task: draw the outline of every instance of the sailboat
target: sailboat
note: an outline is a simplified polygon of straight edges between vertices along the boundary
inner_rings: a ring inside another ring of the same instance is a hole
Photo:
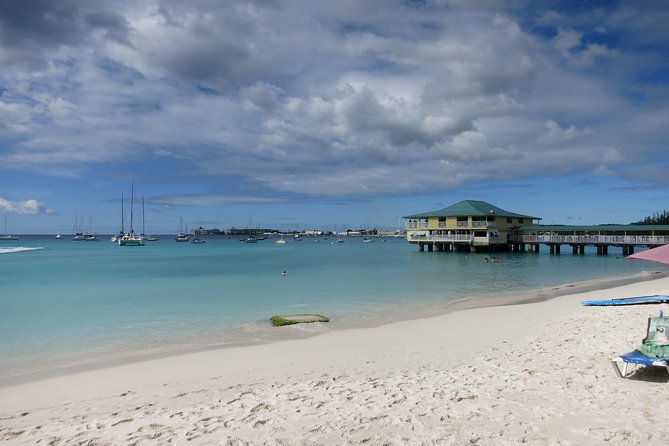
[[[183,220],[184,219],[180,218],[180,222],[179,233],[175,238],[176,243],[177,242],[189,242],[190,238],[187,234],[183,232]]]
[[[239,240],[243,243],[255,243],[259,240],[255,237],[254,231],[251,228],[251,226],[252,216],[249,217],[249,222],[247,226],[246,233],[247,231],[247,237]]]
[[[83,241],[84,239],[84,235],[81,229],[80,229],[83,225],[83,221],[80,222],[78,214],[75,213],[75,220],[74,231],[73,229],[74,234],[72,238],[72,241]]]
[[[4,220],[4,234],[0,236],[0,240],[4,241],[17,240],[20,238],[17,236],[12,235],[7,232],[7,216],[5,213]]]
[[[119,246],[144,246],[144,241],[141,236],[134,233],[133,223],[134,209],[134,176],[133,174],[131,184],[131,201],[130,224],[130,228],[128,232],[118,239]]]
[[[86,241],[99,241],[99,238],[92,233],[92,217],[89,217],[89,232],[84,232],[83,236],[83,240]]]
[[[121,204],[121,226],[120,230],[118,234],[113,234],[111,237],[111,242],[114,243],[118,243],[119,239],[122,238],[125,233],[124,228],[124,197],[122,193]]]
[[[143,240],[148,241],[157,241],[158,239],[157,237],[150,235],[145,234],[145,213],[144,198],[142,195],[142,232],[141,236]]]

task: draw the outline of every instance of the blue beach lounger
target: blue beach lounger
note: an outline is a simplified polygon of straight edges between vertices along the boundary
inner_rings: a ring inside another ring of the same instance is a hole
[[[660,358],[647,356],[638,350],[636,350],[629,353],[621,355],[613,359],[611,362],[616,373],[620,378],[627,378],[627,368],[628,364],[637,364],[647,366],[652,366],[665,367],[669,374],[669,358]],[[620,365],[622,363],[622,371]]]
[[[669,338],[666,336],[669,331],[669,318],[664,318],[661,310],[660,316],[648,318],[647,336],[643,339],[642,344],[638,349],[626,354],[621,355],[613,359],[611,362],[617,375],[622,378],[627,378],[627,368],[628,364],[635,364],[647,366],[665,367],[669,374]],[[622,363],[622,371],[620,366]]]

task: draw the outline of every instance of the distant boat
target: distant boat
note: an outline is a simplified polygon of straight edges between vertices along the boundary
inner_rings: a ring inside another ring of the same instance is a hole
[[[280,240],[278,240],[274,243],[279,244],[281,244],[282,245],[286,243],[286,242],[283,237],[283,235],[282,235]]]
[[[84,241],[85,237],[82,229],[83,223],[82,219],[80,222],[79,215],[75,213],[75,225],[74,225],[72,241]]]
[[[121,237],[122,238],[125,233],[124,226],[124,197],[122,193],[121,202],[121,226],[119,231],[117,234],[113,234],[110,239],[112,243],[118,243]]]
[[[21,238],[20,237],[12,235],[7,232],[7,217],[5,214],[4,221],[4,234],[0,236],[0,240],[5,241],[18,240]]]
[[[64,239],[64,238],[59,232],[55,237],[55,239]]]
[[[258,239],[255,235],[251,227],[252,216],[249,217],[249,222],[247,226],[246,232],[249,233],[247,237],[243,239],[240,239],[240,242],[245,243],[257,243]]]
[[[180,222],[179,233],[175,238],[176,243],[177,242],[189,242],[190,238],[187,234],[183,232],[183,220],[184,219],[180,218]]]
[[[143,246],[144,242],[142,238],[138,235],[133,233],[127,233],[117,239],[117,243],[121,246]]]
[[[144,201],[144,197],[142,197],[142,231],[141,238],[145,241],[158,241],[158,238],[154,236],[145,234],[145,212]]]
[[[373,239],[367,238],[363,238],[363,243],[370,243],[374,241]]]
[[[191,241],[192,244],[202,244],[206,243],[206,241],[202,239],[195,237],[197,238],[193,238]]]
[[[140,235],[134,233],[133,223],[134,213],[134,174],[131,181],[131,197],[130,228],[129,232],[125,233],[119,238],[116,240],[119,246],[144,246],[144,241]]]
[[[89,231],[83,233],[83,241],[99,241],[98,237],[92,233],[92,218],[89,218]]]

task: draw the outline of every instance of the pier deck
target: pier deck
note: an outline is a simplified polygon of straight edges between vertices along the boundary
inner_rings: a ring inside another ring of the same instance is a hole
[[[538,225],[513,228],[504,244],[491,245],[489,240],[478,240],[473,234],[435,233],[416,231],[407,233],[407,241],[418,244],[421,251],[476,251],[481,250],[525,252],[539,252],[540,245],[547,245],[551,254],[560,254],[564,246],[570,246],[573,254],[584,254],[586,246],[595,246],[599,255],[607,255],[610,247],[617,247],[622,248],[622,254],[626,256],[634,253],[637,247],[653,247],[669,244],[669,225],[655,226],[632,225],[570,226],[545,226]]]
[[[597,248],[597,254],[607,255],[609,247],[620,247],[624,256],[633,254],[636,247],[654,247],[669,244],[669,226],[663,225],[611,225],[589,226],[537,226],[519,227],[511,233],[509,239],[510,249],[514,251],[525,251],[528,244],[533,250],[538,251],[538,246],[542,244],[547,245],[551,253],[559,254],[561,250],[561,246],[566,245],[571,246],[573,254],[584,254],[585,246],[593,246]]]

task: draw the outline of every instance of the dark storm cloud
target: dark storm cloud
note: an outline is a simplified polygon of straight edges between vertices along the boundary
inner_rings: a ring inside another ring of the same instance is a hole
[[[127,34],[129,30],[126,20],[120,14],[105,9],[109,2],[78,0],[22,0],[0,2],[0,58],[6,66],[12,66],[32,70],[45,69],[50,59],[50,51],[62,46],[77,47],[91,44],[91,33],[96,30],[104,31],[106,37],[120,43],[128,44]]]

